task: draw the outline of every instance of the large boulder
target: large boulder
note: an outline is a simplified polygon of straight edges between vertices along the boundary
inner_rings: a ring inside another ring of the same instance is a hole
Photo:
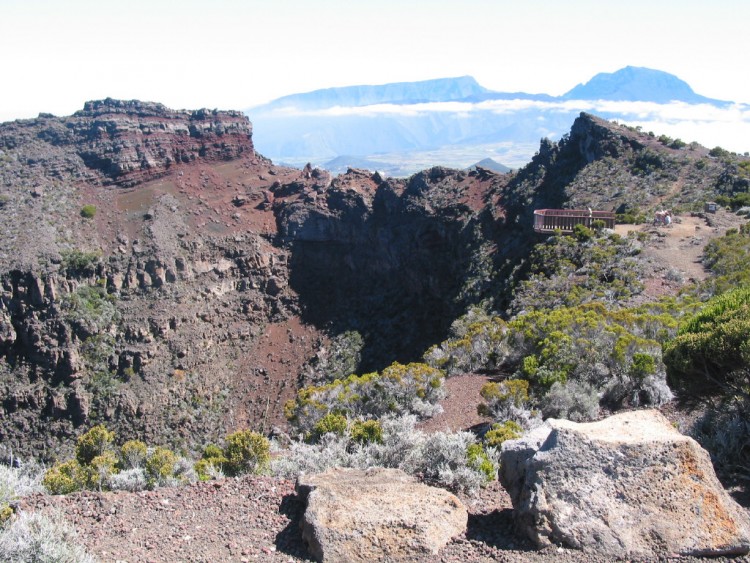
[[[750,548],[750,521],[747,514],[723,489],[716,476],[707,453],[692,439],[681,434],[658,411],[634,411],[613,416],[599,422],[581,423],[551,419],[524,438],[503,443],[500,479],[511,496],[517,527],[541,547],[555,543],[611,557],[651,558],[676,555],[710,556],[746,554]]]
[[[364,470],[335,468],[319,474],[299,476],[296,492],[308,502],[301,525],[303,536],[312,555],[321,562],[344,562],[401,561],[435,554],[452,539],[465,531],[468,519],[467,510],[458,498],[447,491],[422,484],[400,470],[379,468]]]

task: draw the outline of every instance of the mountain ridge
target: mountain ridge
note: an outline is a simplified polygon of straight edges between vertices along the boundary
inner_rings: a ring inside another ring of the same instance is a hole
[[[492,100],[526,99],[547,101],[580,99],[584,100],[633,101],[649,101],[661,103],[672,101],[682,101],[690,103],[704,103],[725,104],[730,102],[710,98],[696,94],[686,82],[667,72],[645,67],[627,66],[612,73],[604,72],[598,73],[587,82],[581,83],[559,96],[540,93],[494,91],[481,86],[472,76],[450,77],[419,81],[388,83],[380,85],[357,85],[328,88],[282,96],[266,104],[250,107],[245,111],[254,112],[290,107],[300,110],[330,108],[336,106],[361,107],[376,104],[411,104],[454,101],[473,102]]]
[[[472,77],[449,78],[409,83],[395,83],[378,86],[352,86],[292,95],[246,110],[255,127],[254,139],[259,151],[273,160],[301,166],[308,162],[325,168],[327,163],[343,155],[382,163],[379,169],[394,170],[399,177],[414,173],[428,165],[451,165],[462,169],[484,158],[492,158],[515,168],[528,162],[540,138],[557,138],[565,132],[579,111],[591,111],[599,99],[609,108],[595,112],[609,119],[641,121],[642,108],[634,109],[625,105],[635,100],[649,102],[657,113],[660,104],[677,100],[685,104],[711,104],[722,108],[730,103],[697,95],[687,83],[666,72],[640,67],[626,67],[613,73],[600,73],[584,84],[579,84],[561,96],[542,94],[496,92],[483,87]],[[398,162],[389,162],[382,154],[398,155]],[[522,158],[515,154],[512,147],[521,150]]]

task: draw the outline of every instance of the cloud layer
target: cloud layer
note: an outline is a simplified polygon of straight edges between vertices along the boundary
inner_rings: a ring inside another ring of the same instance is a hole
[[[689,104],[681,102],[666,103],[594,100],[576,100],[542,101],[523,99],[506,100],[491,100],[473,103],[465,102],[444,102],[401,105],[395,104],[382,104],[359,107],[345,107],[339,106],[317,110],[302,110],[292,107],[277,109],[268,117],[284,118],[313,117],[326,118],[349,117],[383,117],[387,118],[420,117],[432,114],[452,115],[458,118],[480,118],[485,113],[509,116],[522,112],[538,112],[541,121],[547,114],[570,114],[583,111],[639,126],[645,130],[680,138],[688,142],[695,141],[707,146],[720,146],[738,152],[750,151],[750,106],[743,104],[731,104],[721,107],[709,104]],[[559,136],[566,131],[558,131]]]

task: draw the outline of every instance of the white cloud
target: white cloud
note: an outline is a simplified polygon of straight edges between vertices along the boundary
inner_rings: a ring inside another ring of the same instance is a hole
[[[569,100],[541,101],[525,99],[489,100],[475,103],[459,102],[440,102],[403,105],[397,104],[380,104],[358,107],[337,107],[315,110],[302,110],[292,107],[275,110],[270,116],[291,118],[305,116],[328,117],[358,116],[367,117],[415,117],[432,113],[453,114],[457,117],[468,118],[486,112],[501,115],[511,115],[519,112],[536,110],[540,113],[537,119],[543,121],[546,113],[575,113],[583,111],[616,119],[629,124],[640,125],[645,130],[679,137],[689,142],[696,141],[707,146],[720,145],[730,150],[741,152],[750,150],[750,104],[733,104],[722,107],[709,104],[690,104],[678,101],[667,103],[595,100]]]

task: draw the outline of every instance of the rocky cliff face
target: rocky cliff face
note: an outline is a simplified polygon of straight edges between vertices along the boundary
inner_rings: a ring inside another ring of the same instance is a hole
[[[389,179],[357,169],[335,178],[320,170],[280,168],[254,153],[248,119],[236,112],[175,112],[157,104],[108,100],[88,103],[83,111],[65,119],[48,116],[0,125],[0,441],[21,451],[54,458],[62,444],[95,422],[105,422],[123,438],[135,435],[152,443],[198,447],[242,426],[267,431],[283,422],[283,405],[301,384],[321,377],[339,354],[361,359],[345,368],[360,372],[419,357],[428,346],[443,339],[451,322],[471,305],[482,302],[502,311],[525,256],[537,240],[530,230],[533,208],[588,204],[606,209],[632,201],[648,201],[655,186],[678,199],[689,197],[673,186],[704,191],[734,185],[732,171],[709,160],[697,174],[706,150],[668,150],[648,136],[583,115],[562,143],[544,142],[533,162],[515,175],[500,175],[480,168],[471,172],[434,168],[405,179]],[[677,174],[675,183],[662,187],[667,174]],[[95,213],[80,214],[85,205]]]
[[[131,186],[163,175],[175,164],[192,162],[199,158],[207,161],[228,160],[253,152],[252,129],[248,119],[240,112],[201,109],[196,111],[173,111],[158,103],[107,99],[85,103],[84,109],[67,118],[60,119],[44,114],[35,120],[25,120],[5,125],[0,136],[0,149],[15,149],[41,142],[57,147],[70,148],[83,164],[97,174],[103,182],[126,186]],[[66,171],[82,172],[60,166],[59,158],[53,154],[49,159],[26,157],[29,165],[40,164],[54,175]]]

